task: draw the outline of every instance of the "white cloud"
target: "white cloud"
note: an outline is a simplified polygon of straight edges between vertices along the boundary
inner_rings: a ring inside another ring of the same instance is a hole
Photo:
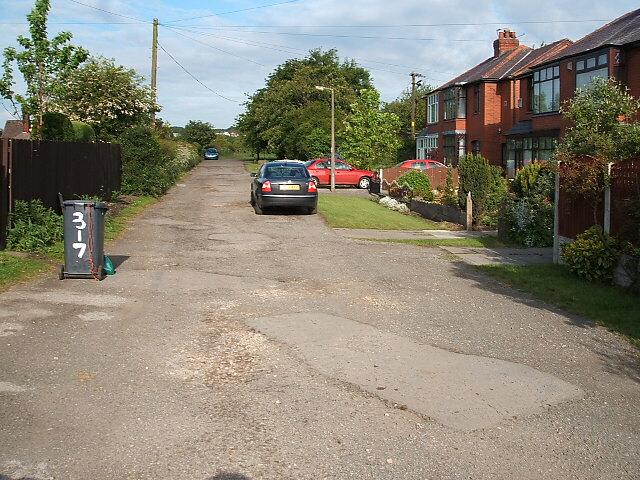
[[[440,84],[491,55],[497,28],[508,27],[522,35],[521,41],[529,45],[551,42],[566,37],[576,40],[603,23],[510,24],[509,21],[588,19],[612,19],[637,7],[636,1],[618,0],[615,4],[590,0],[539,0],[535,2],[458,0],[407,0],[392,2],[377,0],[303,0],[295,3],[220,17],[213,17],[168,24],[199,32],[180,31],[228,53],[192,41],[165,27],[160,28],[160,43],[186,68],[210,88],[239,102],[229,102],[214,95],[195,82],[163,52],[159,52],[159,101],[164,108],[160,116],[175,125],[182,125],[190,119],[206,120],[220,127],[230,126],[241,111],[245,95],[263,86],[265,77],[279,64],[288,58],[303,55],[313,47],[337,48],[341,57],[353,58],[370,70],[384,101],[393,100],[408,86],[412,69],[426,74],[428,84]],[[50,34],[65,29],[74,32],[74,42],[87,48],[94,54],[113,58],[148,78],[150,70],[151,25],[147,23],[114,25],[50,25]],[[203,1],[173,2],[168,0],[147,2],[142,7],[120,0],[82,0],[99,8],[148,21],[155,15],[163,22],[213,13]],[[55,3],[49,22],[134,22],[125,18],[117,17],[64,0]],[[496,25],[376,28],[296,28],[301,25],[366,25],[475,23],[504,22]],[[3,22],[22,22],[32,5],[32,1],[17,1],[3,8]],[[17,35],[26,31],[25,25],[1,25],[0,46],[14,44]],[[229,11],[268,3],[261,0],[229,1],[217,3],[216,11]],[[408,37],[415,40],[344,38],[338,36]],[[252,29],[222,28],[240,24],[258,26]],[[337,36],[281,35],[285,32]],[[10,116],[0,107],[0,123]],[[435,38],[435,41],[422,41],[417,38]]]

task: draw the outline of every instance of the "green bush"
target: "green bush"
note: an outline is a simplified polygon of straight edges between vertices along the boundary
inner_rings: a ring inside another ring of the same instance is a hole
[[[513,183],[513,191],[521,198],[539,195],[552,199],[554,195],[555,185],[555,173],[548,165],[537,162],[528,165],[519,171]]]
[[[162,148],[159,141],[150,127],[144,126],[138,126],[128,130],[119,137],[119,142],[122,147],[123,156],[122,177],[122,193],[126,194],[160,196],[166,192],[175,182],[179,173],[177,168],[166,157],[172,153]]]
[[[33,252],[40,252],[63,238],[63,217],[52,210],[45,207],[39,199],[31,201],[16,201],[14,208],[10,216],[10,228],[7,235],[7,247],[11,250]]]
[[[435,197],[430,180],[424,173],[418,170],[411,170],[401,176],[397,181],[398,185],[408,187],[410,191],[410,197],[420,197],[427,201],[433,201]]]
[[[506,182],[502,175],[502,169],[489,164],[488,160],[481,155],[469,154],[461,157],[458,165],[460,181],[458,192],[458,201],[461,208],[465,208],[468,191],[472,193],[473,207],[473,223],[492,226],[496,225],[498,220],[498,210],[507,193]]]
[[[74,128],[69,118],[65,114],[54,112],[48,112],[43,115],[43,129],[41,137],[42,140],[61,141],[75,141],[76,139]]]
[[[453,169],[449,166],[447,173],[446,181],[441,201],[442,204],[454,207],[458,207],[458,199],[455,190],[453,179]]]
[[[571,271],[577,275],[590,281],[600,281],[611,284],[621,251],[620,243],[613,237],[603,233],[601,227],[595,226],[577,236],[575,241],[563,246],[561,256]]]
[[[74,131],[75,140],[79,142],[96,142],[96,135],[94,130],[92,126],[84,122],[78,121],[73,121],[72,124]]]
[[[529,197],[509,199],[505,204],[502,213],[506,218],[506,223],[508,230],[508,236],[509,240],[526,247],[548,247],[553,245],[553,225],[554,205],[542,196],[538,195]]]

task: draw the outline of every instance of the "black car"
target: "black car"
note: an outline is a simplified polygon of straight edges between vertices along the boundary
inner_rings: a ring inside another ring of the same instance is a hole
[[[287,160],[266,162],[256,174],[252,174],[253,178],[251,189],[251,202],[257,214],[261,214],[264,209],[270,207],[296,207],[303,208],[310,214],[315,214],[317,210],[318,195],[317,186],[308,171],[303,162]]]
[[[218,160],[219,158],[219,153],[216,148],[206,148],[203,153],[203,156],[205,160]]]

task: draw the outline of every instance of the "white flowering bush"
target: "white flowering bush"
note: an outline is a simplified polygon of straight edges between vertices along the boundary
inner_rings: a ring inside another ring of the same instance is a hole
[[[91,59],[73,72],[54,100],[55,110],[64,113],[73,120],[86,122],[93,127],[99,140],[112,141],[131,126],[146,122],[152,112],[157,112],[161,108],[154,102],[151,89],[144,84],[144,80],[135,70],[116,65],[114,61],[100,57]]]

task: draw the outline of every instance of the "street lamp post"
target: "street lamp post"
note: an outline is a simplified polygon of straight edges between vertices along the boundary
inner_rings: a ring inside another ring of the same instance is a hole
[[[335,191],[335,91],[333,87],[316,86],[315,88],[320,91],[331,90],[331,170],[330,177],[331,175],[330,189],[331,193]]]

